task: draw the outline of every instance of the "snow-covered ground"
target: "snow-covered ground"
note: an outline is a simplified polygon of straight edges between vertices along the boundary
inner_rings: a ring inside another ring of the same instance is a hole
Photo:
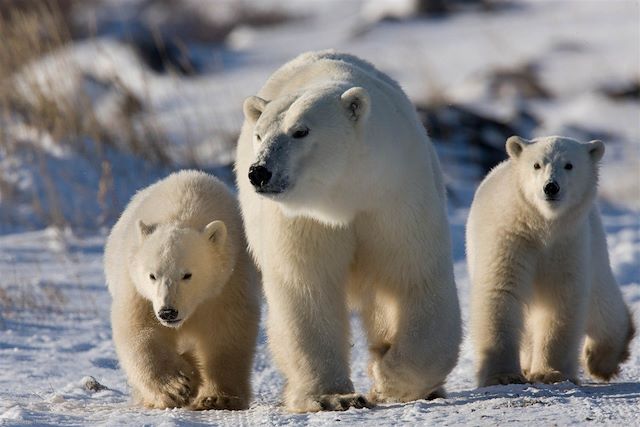
[[[146,410],[132,406],[124,374],[119,368],[111,337],[109,318],[110,300],[101,270],[103,237],[79,237],[52,229],[0,237],[0,275],[3,284],[0,301],[3,305],[3,317],[0,321],[0,425],[38,424],[91,425],[198,425],[207,423],[238,425],[424,425],[432,422],[444,425],[501,425],[512,422],[534,425],[555,425],[583,424],[590,421],[612,425],[637,425],[640,410],[640,340],[634,340],[631,359],[623,365],[621,376],[609,384],[593,383],[583,375],[584,384],[530,385],[499,386],[476,389],[473,376],[473,356],[469,341],[465,339],[457,368],[451,374],[447,385],[449,398],[430,401],[382,405],[376,408],[333,413],[294,415],[285,413],[279,406],[279,395],[283,382],[270,359],[263,330],[261,331],[253,376],[255,399],[249,410],[237,412],[224,411],[192,412],[184,410]],[[616,276],[633,311],[640,314],[640,225],[636,214],[612,212],[604,216]],[[469,285],[463,253],[463,235],[465,212],[461,210],[452,215],[452,230],[456,251],[456,276],[465,320],[468,313]],[[356,317],[353,321],[352,376],[358,390],[367,391],[369,384],[366,372],[367,346]],[[92,376],[108,389],[90,392],[85,386],[87,376]]]
[[[507,123],[523,105],[536,119],[529,136],[562,134],[583,139],[601,137],[608,146],[602,169],[601,200],[613,268],[630,308],[640,317],[640,102],[637,97],[614,99],[603,90],[612,84],[628,85],[640,81],[640,3],[636,1],[520,1],[497,12],[465,12],[440,19],[404,19],[405,9],[391,0],[319,1],[297,0],[287,3],[269,0],[297,17],[280,25],[265,28],[239,27],[232,31],[224,46],[218,45],[200,59],[216,70],[188,77],[151,73],[127,44],[108,36],[73,44],[35,62],[15,76],[18,83],[27,77],[38,80],[59,96],[73,97],[80,89],[89,91],[98,120],[116,129],[123,87],[145,104],[137,124],[151,123],[166,132],[169,153],[180,166],[194,153],[200,164],[231,183],[228,166],[233,157],[233,137],[239,130],[243,97],[255,93],[271,72],[298,53],[312,49],[333,48],[361,55],[398,80],[417,105],[437,101],[461,105]],[[263,331],[260,337],[253,378],[255,400],[249,411],[196,413],[183,410],[152,411],[133,407],[123,372],[118,367],[109,325],[110,300],[101,268],[105,229],[132,193],[175,167],[149,164],[144,158],[109,148],[99,156],[91,154],[99,149],[89,140],[75,151],[23,123],[2,121],[3,133],[14,136],[17,149],[0,148],[0,290],[0,425],[48,424],[171,425],[193,424],[272,425],[396,425],[401,424],[492,425],[510,423],[549,425],[585,424],[591,421],[613,425],[637,425],[640,418],[640,339],[636,339],[620,377],[610,384],[593,383],[583,376],[584,384],[524,385],[475,389],[472,354],[468,340],[464,341],[458,366],[448,378],[448,399],[379,406],[375,409],[301,415],[286,414],[278,405],[282,382],[269,357]],[[464,220],[478,176],[475,165],[459,162],[458,149],[438,140],[438,148],[452,193],[450,211],[457,283],[466,321],[469,287],[464,256]],[[539,85],[552,95],[527,98],[513,85],[496,91],[491,82],[495,71],[516,69],[533,63]],[[352,377],[359,392],[370,386],[366,375],[367,347],[355,316],[353,324]],[[58,211],[77,231],[23,231],[43,224],[42,212]],[[92,392],[85,387],[89,375],[108,388]],[[216,2],[188,0],[193,6],[209,13]],[[138,1],[103,2],[120,8]],[[385,13],[401,19],[377,21]],[[9,200],[3,188],[15,188]]]

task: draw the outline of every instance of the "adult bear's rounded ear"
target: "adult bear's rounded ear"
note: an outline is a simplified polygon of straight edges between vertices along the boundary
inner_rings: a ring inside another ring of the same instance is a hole
[[[352,87],[344,92],[341,96],[341,102],[349,118],[354,121],[361,121],[366,120],[370,110],[370,98],[366,90],[361,87]]]
[[[599,140],[593,140],[589,142],[588,141],[587,145],[589,152],[592,161],[597,162],[603,157],[605,150],[605,146],[603,142]]]
[[[243,111],[246,118],[256,122],[266,107],[269,102],[257,96],[251,96],[246,98],[243,105]]]
[[[505,147],[508,154],[511,158],[516,159],[520,156],[525,146],[530,144],[531,142],[525,139],[518,136],[512,136],[507,139]]]
[[[140,241],[144,240],[147,236],[153,233],[157,227],[157,224],[153,224],[149,225],[145,224],[141,219],[137,223],[138,234]]]
[[[215,220],[206,225],[203,232],[206,238],[216,245],[222,245],[226,240],[227,234],[227,230],[226,226],[224,222],[219,220]]]

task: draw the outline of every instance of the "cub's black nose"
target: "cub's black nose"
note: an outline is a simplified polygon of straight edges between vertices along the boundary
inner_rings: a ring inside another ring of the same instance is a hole
[[[166,321],[171,321],[175,320],[178,316],[178,311],[172,308],[171,308],[164,307],[159,310],[158,315],[159,318]]]
[[[272,173],[265,167],[260,165],[252,165],[250,167],[248,176],[251,183],[255,188],[260,188],[266,185],[272,177]]]
[[[560,190],[560,188],[558,184],[554,181],[551,181],[546,184],[545,185],[543,190],[544,190],[545,195],[549,196],[553,196],[557,195]]]

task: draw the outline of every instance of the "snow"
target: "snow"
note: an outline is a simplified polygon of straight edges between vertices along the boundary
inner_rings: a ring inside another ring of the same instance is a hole
[[[496,13],[465,12],[443,19],[411,19],[409,0],[295,1],[286,4],[272,0],[260,6],[277,5],[297,18],[276,26],[260,28],[242,26],[233,30],[224,46],[214,46],[201,58],[208,72],[187,78],[149,72],[130,46],[115,37],[106,36],[77,43],[43,57],[16,73],[16,85],[35,80],[58,96],[74,99],[81,87],[89,91],[99,122],[117,128],[120,98],[126,90],[143,103],[136,125],[152,124],[167,133],[167,149],[179,167],[194,155],[200,165],[232,184],[228,166],[233,157],[233,142],[242,121],[242,98],[255,93],[271,72],[298,53],[311,49],[336,48],[364,57],[399,81],[414,102],[423,103],[435,98],[463,105],[492,117],[507,118],[524,102],[538,120],[532,135],[562,134],[584,138],[602,137],[608,146],[602,166],[600,195],[612,266],[628,305],[640,317],[640,101],[610,99],[601,90],[609,82],[629,83],[640,77],[640,4],[634,0],[575,2],[520,1]],[[134,191],[168,173],[174,166],[151,164],[140,156],[85,140],[75,150],[59,143],[50,135],[23,122],[8,122],[1,118],[2,131],[17,141],[12,149],[0,145],[0,425],[189,425],[212,424],[255,425],[410,425],[434,423],[448,425],[500,425],[513,422],[525,425],[578,424],[637,425],[640,409],[640,339],[636,339],[619,378],[609,384],[595,383],[582,374],[583,384],[515,385],[475,389],[472,347],[465,337],[458,364],[447,382],[448,398],[334,413],[288,415],[279,405],[283,383],[270,358],[262,328],[253,372],[254,402],[248,411],[225,411],[147,410],[132,406],[124,374],[119,368],[111,337],[109,318],[110,301],[101,268],[105,232]],[[443,161],[448,181],[457,191],[449,206],[456,276],[465,324],[468,316],[469,284],[464,256],[464,224],[476,181],[469,180],[468,164],[449,165]],[[512,69],[530,63],[537,65],[539,82],[553,97],[524,100],[511,93],[492,95],[488,82],[495,69]],[[352,322],[352,378],[358,391],[366,392],[370,384],[367,374],[367,346],[356,315]],[[235,12],[230,1],[220,2],[225,14],[213,12],[208,1],[189,0],[189,5],[212,19],[229,19]],[[114,10],[135,9],[138,0],[112,1],[103,2]],[[44,228],[49,218],[58,215],[70,228]],[[16,188],[14,198],[7,198],[2,186]],[[95,391],[89,376],[108,388]],[[394,16],[400,20],[377,22],[381,16]],[[452,149],[440,146],[440,154]]]
[[[109,318],[110,298],[104,284],[102,269],[102,246],[105,238],[98,236],[77,237],[68,231],[46,230],[0,237],[0,274],[2,278],[0,336],[0,424],[180,425],[205,423],[243,425],[391,425],[436,423],[450,425],[492,425],[515,422],[527,425],[582,424],[589,420],[610,425],[634,424],[640,412],[640,340],[634,340],[631,359],[623,365],[621,376],[610,384],[594,383],[582,374],[584,384],[578,387],[570,383],[498,386],[476,389],[473,374],[473,354],[469,341],[465,337],[458,365],[448,378],[449,398],[403,404],[385,404],[369,410],[350,410],[345,412],[296,415],[285,413],[278,403],[283,381],[270,359],[262,327],[253,373],[254,401],[249,410],[238,412],[221,411],[195,412],[180,409],[168,410],[147,410],[132,406],[124,374],[119,368],[111,337]],[[614,271],[632,311],[640,313],[640,224],[635,214],[610,212],[604,216]],[[455,270],[465,323],[468,313],[469,285],[463,253],[463,235],[465,212],[461,210],[452,215],[452,228],[456,257]],[[366,373],[367,347],[358,319],[353,317],[352,378],[357,389],[364,392],[370,384]],[[91,376],[108,389],[93,392],[86,388],[87,376]]]

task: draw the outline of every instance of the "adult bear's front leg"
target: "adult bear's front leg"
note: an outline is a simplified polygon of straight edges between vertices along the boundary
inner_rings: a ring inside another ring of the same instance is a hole
[[[287,382],[284,398],[287,409],[293,412],[302,412],[326,410],[345,410],[351,407],[365,407],[370,405],[363,396],[355,393],[350,377],[349,360],[349,320],[346,299],[345,282],[353,251],[353,243],[349,229],[332,229],[307,223],[299,229],[295,240],[280,241],[278,250],[267,254],[268,261],[263,268],[264,287],[268,305],[268,330],[270,349],[279,368],[283,372]]]
[[[282,279],[265,277],[265,290],[269,306],[268,317],[268,332],[270,349],[278,366],[283,373],[287,382],[284,395],[286,408],[293,412],[305,412],[325,410],[345,410],[352,406],[357,407],[370,406],[365,398],[354,393],[353,385],[350,379],[349,358],[349,325],[344,290],[341,285],[328,277],[322,283],[305,276],[295,283],[287,283]]]

